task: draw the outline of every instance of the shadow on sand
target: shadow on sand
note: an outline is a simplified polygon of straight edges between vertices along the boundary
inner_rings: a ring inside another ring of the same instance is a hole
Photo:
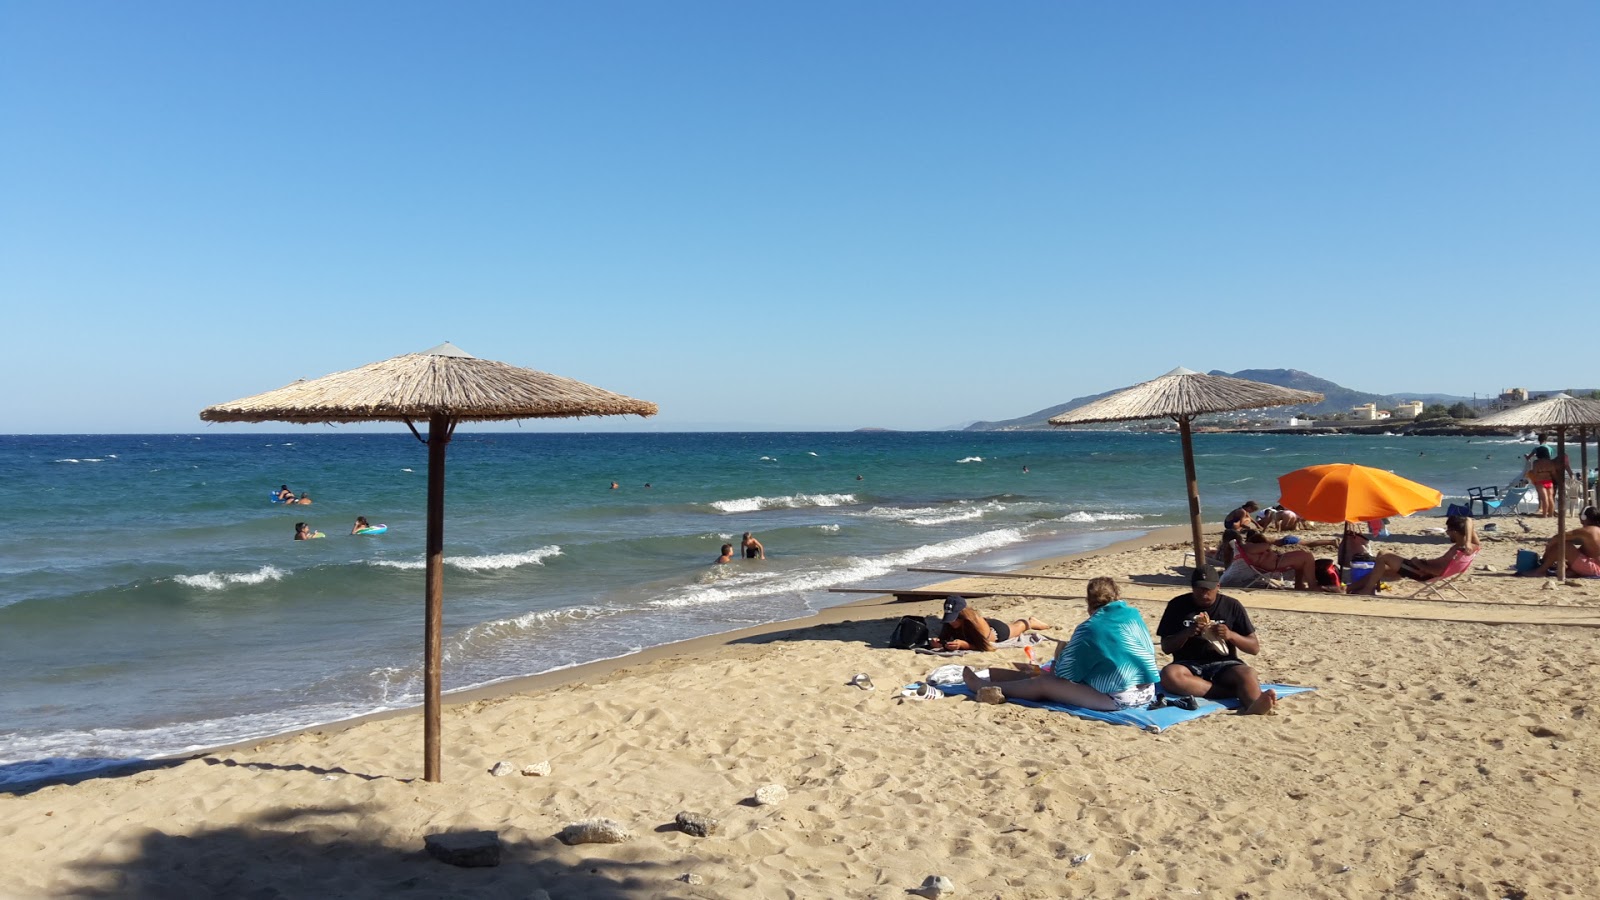
[[[676,866],[606,858],[618,854],[609,847],[565,847],[553,834],[515,843],[502,835],[502,859],[497,867],[459,868],[433,859],[421,846],[392,846],[373,836],[332,828],[325,817],[362,813],[360,806],[306,807],[293,804],[264,811],[246,824],[177,836],[153,830],[144,836],[131,855],[74,864],[78,882],[73,896],[132,898],[227,897],[267,900],[309,897],[431,897],[526,898],[541,888],[553,898],[576,897],[617,900],[674,895],[675,878],[692,867],[692,859]]]

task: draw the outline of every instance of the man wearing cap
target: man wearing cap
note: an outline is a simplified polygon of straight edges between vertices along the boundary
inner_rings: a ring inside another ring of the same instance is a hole
[[[1164,693],[1218,699],[1236,697],[1243,703],[1244,714],[1269,714],[1277,700],[1275,691],[1261,689],[1255,670],[1238,658],[1239,651],[1253,655],[1260,651],[1260,643],[1248,614],[1236,599],[1218,593],[1218,574],[1209,566],[1196,567],[1191,579],[1192,590],[1169,601],[1157,629],[1162,651],[1172,655],[1174,661],[1161,670],[1161,686]]]
[[[993,650],[997,644],[1018,636],[1029,630],[1048,630],[1051,626],[1031,617],[1009,622],[985,617],[969,606],[965,598],[958,595],[950,595],[945,603],[940,636],[929,643],[934,650]]]

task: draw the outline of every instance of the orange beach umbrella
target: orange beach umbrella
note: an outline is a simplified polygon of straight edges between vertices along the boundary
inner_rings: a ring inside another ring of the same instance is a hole
[[[1437,507],[1442,500],[1441,492],[1383,470],[1359,465],[1339,463],[1311,466],[1294,471],[1280,477],[1280,503],[1307,519],[1322,522],[1357,522],[1405,515]]]

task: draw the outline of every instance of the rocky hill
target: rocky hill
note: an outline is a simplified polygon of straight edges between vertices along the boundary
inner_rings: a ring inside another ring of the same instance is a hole
[[[1347,411],[1353,407],[1372,402],[1382,409],[1404,401],[1419,400],[1428,405],[1437,403],[1449,405],[1472,398],[1443,394],[1409,394],[1403,393],[1380,395],[1353,390],[1302,371],[1290,369],[1248,369],[1231,373],[1214,370],[1208,374],[1229,376],[1324,394],[1323,403],[1308,407],[1285,407],[1280,411],[1287,413],[1292,411],[1313,416]],[[1016,418],[996,421],[978,421],[966,427],[967,431],[1028,430],[1042,430],[1050,428],[1046,421],[1051,417],[1105,397],[1115,390],[1078,398]]]

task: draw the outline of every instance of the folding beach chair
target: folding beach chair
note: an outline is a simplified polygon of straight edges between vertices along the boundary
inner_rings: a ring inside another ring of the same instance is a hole
[[[1439,577],[1422,582],[1417,591],[1409,595],[1404,599],[1426,599],[1443,600],[1448,599],[1440,592],[1439,587],[1448,587],[1464,600],[1470,599],[1459,589],[1454,582],[1469,571],[1477,556],[1477,552],[1470,554],[1458,554]]]
[[[1234,561],[1225,574],[1231,573],[1252,576],[1247,583],[1228,585],[1245,588],[1263,587],[1274,588],[1287,588],[1291,585],[1285,580],[1286,572],[1258,568],[1245,556],[1242,543],[1234,541]]]

